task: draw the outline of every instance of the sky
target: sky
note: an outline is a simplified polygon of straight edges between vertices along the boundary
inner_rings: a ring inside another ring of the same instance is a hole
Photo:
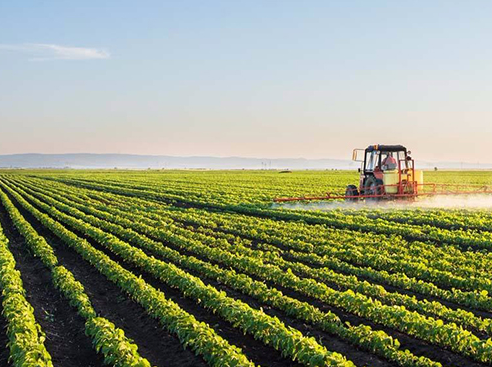
[[[350,159],[352,150],[374,144],[405,144],[417,160],[492,163],[489,148],[492,136],[492,1],[291,1],[257,0],[241,1],[39,1],[0,1],[0,154],[29,153],[123,153],[186,156],[235,156],[269,158],[289,157]]]

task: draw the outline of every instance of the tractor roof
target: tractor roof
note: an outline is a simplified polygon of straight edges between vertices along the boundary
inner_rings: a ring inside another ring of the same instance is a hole
[[[375,145],[370,145],[367,149],[366,147],[366,152],[377,151],[397,152],[398,151],[407,151],[406,147],[405,147],[401,145],[381,145],[377,144]]]

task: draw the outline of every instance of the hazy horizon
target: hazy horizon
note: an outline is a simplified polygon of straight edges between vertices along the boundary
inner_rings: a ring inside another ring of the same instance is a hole
[[[414,159],[425,161],[487,162],[492,131],[492,51],[488,45],[492,30],[490,19],[492,3],[483,1],[455,3],[443,1],[427,2],[355,1],[312,1],[301,3],[292,1],[213,1],[204,3],[196,1],[148,1],[136,6],[134,2],[35,3],[28,7],[19,2],[0,3],[0,127],[0,154],[39,153],[114,153],[147,155],[332,159],[350,159],[352,148],[363,148],[371,144],[402,144],[412,150]]]
[[[353,170],[359,168],[361,163],[346,159],[335,159],[327,157],[316,159],[312,159],[301,157],[271,158],[267,157],[215,156],[189,156],[124,154],[114,153],[73,153],[59,154],[25,153],[24,154],[0,155],[0,168],[70,168],[74,169],[99,168],[150,169],[158,169],[167,168],[172,169],[193,168],[216,169],[287,169],[302,170],[349,169]],[[461,169],[481,169],[488,170],[492,169],[492,162],[444,161],[426,161],[416,160],[416,167],[422,169],[442,169],[446,170]]]

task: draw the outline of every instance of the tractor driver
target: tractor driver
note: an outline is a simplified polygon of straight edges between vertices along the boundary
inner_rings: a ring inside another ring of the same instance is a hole
[[[393,158],[393,153],[389,153],[383,161],[382,164],[382,169],[385,170],[395,170],[397,167],[397,163],[394,157]]]

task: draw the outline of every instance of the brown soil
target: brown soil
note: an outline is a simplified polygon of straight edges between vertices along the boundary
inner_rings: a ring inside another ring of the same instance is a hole
[[[41,326],[46,335],[45,345],[52,358],[54,365],[70,367],[103,367],[103,358],[92,349],[91,341],[85,334],[85,320],[78,315],[75,309],[70,306],[68,301],[53,287],[50,271],[44,266],[40,260],[34,257],[29,253],[22,237],[13,226],[5,211],[1,207],[0,214],[0,222],[9,240],[9,247],[15,257],[17,269],[21,272],[21,276],[26,293],[26,297],[34,309],[34,314],[37,321]]]
[[[291,366],[296,367],[300,365],[282,356],[279,352],[248,335],[244,335],[242,331],[236,328],[216,315],[198,305],[194,300],[186,298],[178,291],[142,272],[138,269],[126,263],[121,259],[82,234],[74,231],[78,235],[86,239],[96,248],[104,252],[134,274],[141,277],[150,284],[164,292],[167,298],[171,299],[186,311],[195,316],[197,320],[205,322],[214,328],[216,332],[231,343],[241,348],[248,358],[259,365],[277,367]],[[45,228],[40,225],[30,214],[18,207],[25,218],[29,220],[38,232],[46,238],[55,248],[61,264],[66,265],[69,270],[73,271],[79,281],[86,287],[87,279],[83,277],[79,279],[81,273],[77,271],[75,267],[82,267],[85,262],[72,250],[68,248],[58,240]],[[139,327],[134,334],[127,324],[123,327],[129,337],[135,340],[143,356],[147,357],[144,352],[149,342],[157,342],[160,338],[149,337],[149,329],[159,329],[157,321],[152,319],[147,323],[138,323],[138,318],[143,316],[136,316],[129,311],[127,305],[123,303],[122,308],[126,314],[128,321],[136,321]],[[104,316],[107,309],[116,307],[115,299],[120,300],[124,297],[120,292],[112,294],[111,289],[113,284],[104,278],[93,280],[99,287],[100,302],[96,301],[98,293],[93,291],[89,285],[85,288],[94,303],[96,310]],[[187,359],[180,356],[175,348],[160,345],[155,351],[154,358],[148,357],[149,361],[159,366],[169,365],[182,366],[199,366],[196,360],[186,364]],[[156,361],[159,353],[163,359],[163,364]],[[71,253],[72,261],[62,253]],[[118,326],[118,319],[108,318]],[[175,338],[175,342],[177,342],[183,353],[183,347],[179,344],[179,340]],[[125,316],[121,313],[117,317]],[[184,351],[194,356],[191,352]]]

